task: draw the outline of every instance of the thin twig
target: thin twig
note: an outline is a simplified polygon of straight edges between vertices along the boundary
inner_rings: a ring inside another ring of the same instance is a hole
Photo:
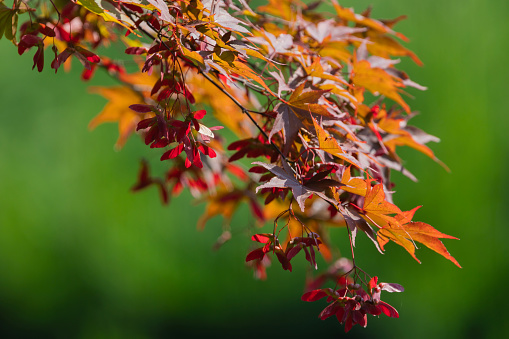
[[[251,111],[246,108],[237,100],[229,93],[218,84],[211,78],[200,69],[198,67],[198,72],[203,76],[223,93],[228,97],[241,109],[242,113],[246,114],[251,121],[257,128],[271,145],[286,162],[293,163],[293,161],[289,160],[284,154],[279,147],[272,142],[267,134],[255,120],[250,113],[256,113],[253,111]],[[138,29],[148,37],[155,41],[159,40],[168,50],[172,49],[159,37],[157,38],[139,26]],[[130,12],[123,9],[124,13],[129,16],[131,20],[133,20]]]
[[[281,156],[285,161],[289,162],[293,162],[286,157],[280,149],[279,147],[274,144],[267,134],[263,129],[257,122],[250,113],[254,112],[247,109],[237,100],[229,93],[225,90],[211,78],[200,70],[197,71],[227,96],[241,109],[242,113],[246,114],[252,122],[262,134],[270,143],[274,148]]]

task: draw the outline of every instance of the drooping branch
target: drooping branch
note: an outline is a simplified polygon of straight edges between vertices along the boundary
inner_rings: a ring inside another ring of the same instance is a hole
[[[369,11],[357,14],[333,1],[334,14],[323,15],[310,6],[291,0],[269,0],[270,4],[253,11],[243,0],[240,5],[222,0],[185,2],[112,0],[68,3],[61,10],[53,5],[42,11],[16,0],[10,9],[0,0],[0,34],[17,45],[20,55],[36,46],[33,68],[44,69],[44,48],[51,44],[54,56],[50,67],[56,71],[71,58],[79,59],[85,69],[83,79],[89,79],[97,66],[112,73],[124,85],[110,88],[100,87],[93,90],[108,99],[108,103],[90,126],[111,120],[119,123],[119,147],[136,129],[150,148],[165,150],[160,159],[171,164],[163,178],[152,176],[148,163],[143,162],[134,191],[156,185],[165,204],[185,187],[195,196],[207,202],[207,208],[198,225],[201,229],[211,217],[222,215],[228,226],[241,201],[247,203],[258,224],[273,220],[272,233],[253,234],[252,240],[263,245],[247,254],[246,261],[255,268],[256,277],[265,278],[269,258],[275,256],[284,270],[292,271],[292,263],[304,257],[316,270],[315,252],[333,264],[325,271],[311,278],[302,300],[313,301],[326,297],[330,303],[319,315],[322,320],[334,314],[347,332],[353,324],[367,325],[367,314],[398,317],[397,310],[380,300],[380,291],[399,292],[403,289],[397,284],[380,283],[356,265],[354,249],[356,235],[361,233],[369,238],[381,253],[389,240],[401,246],[415,259],[416,243],[423,244],[459,266],[439,239],[455,239],[424,223],[413,220],[416,210],[402,211],[394,204],[390,169],[399,170],[412,179],[414,175],[404,170],[396,151],[400,146],[410,146],[440,163],[426,143],[439,140],[408,124],[412,114],[402,89],[409,87],[424,89],[396,67],[397,61],[390,58],[408,56],[420,65],[420,60],[398,41],[405,38],[394,30],[395,21],[371,20]],[[96,48],[118,40],[118,33],[112,26],[127,28],[132,34],[126,52],[143,72],[129,74],[117,63],[95,54]],[[205,126],[206,109],[196,110],[195,104],[209,105],[218,120],[239,135],[249,137],[232,142],[227,149],[237,151],[228,157],[223,144],[224,139],[213,132],[223,126]],[[328,227],[347,227],[352,262],[341,258],[328,236]],[[258,159],[248,171],[234,162],[245,157]],[[246,90],[245,98],[227,89],[231,81]],[[18,16],[30,12],[28,21],[17,27]],[[265,97],[262,109],[258,109],[256,96],[251,91]],[[246,15],[249,25],[237,18]],[[366,102],[371,95],[378,97],[374,102]],[[226,241],[232,233],[225,233],[221,241]],[[333,288],[321,288],[332,281]],[[160,77],[150,75],[155,68]],[[151,40],[149,45],[141,37]]]

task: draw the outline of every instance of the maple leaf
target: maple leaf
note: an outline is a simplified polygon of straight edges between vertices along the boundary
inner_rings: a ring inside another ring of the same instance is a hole
[[[305,70],[308,76],[319,78],[325,80],[330,80],[336,83],[347,85],[347,82],[343,79],[327,72],[325,70],[322,64],[321,59],[322,58],[316,58],[313,63],[309,66],[305,68]],[[347,90],[342,89],[345,91]]]
[[[271,172],[276,175],[268,182],[256,188],[256,192],[264,188],[291,188],[294,197],[302,211],[304,212],[305,208],[304,201],[312,195],[315,194],[319,196],[323,199],[334,204],[338,203],[324,194],[325,189],[335,184],[333,180],[327,181],[325,185],[320,185],[320,183],[311,183],[308,185],[303,185],[295,176],[293,171],[284,159],[282,162],[284,168],[282,168],[273,164],[269,164],[260,162],[254,162],[251,164],[262,166]]]
[[[234,61],[230,63],[226,62],[217,62],[220,66],[227,70],[232,74],[235,74],[251,82],[253,81],[260,85],[269,93],[272,95],[274,94],[261,77],[246,64],[242,62],[238,61]]]
[[[132,8],[136,8],[134,7],[142,8],[150,10],[153,10],[155,7],[147,0],[118,0],[120,3],[128,5],[134,5],[129,7]],[[149,2],[149,3],[149,4],[146,4],[145,1]]]
[[[332,2],[337,14],[340,18],[345,20],[354,22],[357,24],[368,27],[373,30],[383,33],[395,33],[390,27],[386,25],[381,21],[369,18],[359,14],[356,14],[352,9],[343,7],[335,0],[332,1]]]
[[[309,23],[306,27],[306,32],[315,40],[321,44],[326,44],[330,42],[334,42],[349,39],[349,35],[355,33],[364,32],[368,29],[360,27],[352,27],[337,25],[336,21],[332,19],[321,21],[317,24]]]
[[[264,167],[271,172],[276,175],[268,182],[256,188],[256,192],[264,188],[276,187],[279,188],[290,188],[292,191],[294,197],[303,212],[305,208],[304,203],[314,192],[302,185],[299,181],[294,175],[292,170],[288,164],[283,160],[283,165],[285,169],[275,165],[259,162],[253,162],[252,165],[258,165]]]
[[[361,177],[351,177],[351,165],[344,170],[342,177],[341,182],[344,186],[341,186],[341,190],[362,196],[366,195],[368,185],[370,184],[369,181]]]
[[[241,191],[235,191],[231,192],[229,191],[223,190],[214,195],[207,198],[208,203],[204,213],[199,219],[197,223],[197,227],[199,230],[203,230],[208,220],[217,215],[222,215],[224,224],[229,224],[233,215],[238,208],[240,202],[244,195]]]
[[[388,114],[386,110],[382,108],[376,114],[376,123],[372,120],[367,124],[373,129],[380,130],[388,134],[383,136],[382,141],[385,147],[390,151],[391,155],[396,161],[401,162],[396,154],[396,146],[408,146],[417,150],[431,158],[442,166],[447,170],[449,170],[445,164],[437,158],[432,150],[424,144],[431,142],[439,142],[440,139],[421,130],[413,126],[406,125],[408,121],[413,115],[409,115],[405,117],[400,116],[395,113]],[[362,105],[358,111],[365,119],[373,112],[367,106]],[[403,173],[416,180],[409,172],[403,169]],[[386,165],[389,166],[388,162]]]
[[[389,224],[380,229],[377,233],[377,239],[382,249],[390,240],[403,247],[420,264],[420,260],[415,256],[415,242],[419,242],[454,263],[456,266],[461,267],[455,258],[450,255],[446,248],[440,240],[440,238],[453,239],[457,238],[440,232],[430,225],[422,222],[416,222],[410,221],[418,207],[410,211],[402,212],[394,218],[399,222],[396,224]]]
[[[352,60],[352,54],[348,48],[350,44],[346,41],[328,41],[330,42],[323,43],[320,56],[329,58],[333,60],[347,64],[351,64]]]
[[[206,69],[205,63],[203,58],[198,52],[189,50],[189,49],[184,46],[179,45],[180,49],[180,50],[185,58],[186,58],[201,69]]]
[[[13,10],[4,5],[3,2],[0,2],[0,40],[4,36],[8,40],[15,42],[15,38],[17,30],[17,26],[18,16],[15,9]]]
[[[433,151],[428,147],[422,143],[417,141],[410,133],[406,135],[394,136],[389,137],[384,140],[384,144],[391,152],[395,154],[396,146],[408,146],[417,150],[426,155],[432,159],[443,167],[448,171],[450,170],[440,159],[436,157]],[[434,138],[427,139],[427,141],[437,141],[440,139],[432,137]]]
[[[402,214],[401,210],[395,205],[385,200],[385,195],[384,188],[383,184],[378,184],[372,187],[368,186],[367,192],[364,201],[362,212],[367,218],[379,227],[381,227],[389,223],[391,223],[395,225],[399,225],[399,223],[392,214]]]
[[[269,72],[269,74],[271,74],[277,82],[278,84],[278,97],[280,97],[282,91],[291,91],[292,89],[287,83],[287,82],[284,76],[280,71],[276,72]]]
[[[400,80],[400,79],[388,73],[384,70],[380,68],[373,68],[367,60],[356,61],[353,65],[352,81],[355,85],[361,88],[365,88],[375,94],[381,94],[397,102],[408,113],[410,112],[410,108],[399,94],[399,88],[406,86]]]
[[[95,117],[89,124],[89,128],[93,130],[99,125],[106,122],[118,122],[119,136],[115,144],[115,149],[121,149],[129,137],[135,130],[138,123],[143,119],[143,115],[138,114],[129,108],[130,105],[137,104],[144,104],[144,102],[141,98],[138,93],[126,86],[119,86],[110,88],[102,87],[94,87],[90,88],[91,93],[98,93],[110,101],[108,102],[100,114]]]
[[[259,44],[267,48],[269,56],[273,58],[276,54],[293,55],[290,50],[294,45],[292,36],[286,33],[282,33],[277,37],[273,34],[267,31],[262,30],[258,32],[263,36],[255,37],[250,37],[248,41]]]
[[[322,62],[322,58],[319,57],[314,60],[312,64],[304,68],[305,73],[309,76],[313,78],[313,80],[322,79],[321,84],[314,81],[314,85],[318,88],[322,90],[329,91],[335,94],[339,97],[344,99],[350,102],[355,105],[357,102],[356,98],[347,90],[351,86],[342,78],[332,74],[331,72],[337,72],[339,69],[334,69],[326,62]]]
[[[233,31],[250,34],[251,32],[240,24],[246,25],[245,23],[229,14],[223,7],[226,6],[223,0],[203,0],[203,6],[211,11],[211,23],[214,23],[223,28]],[[214,8],[211,7],[214,6]]]
[[[417,65],[422,66],[421,60],[412,52],[404,47],[396,40],[388,35],[387,33],[392,34],[405,41],[409,41],[406,37],[400,33],[393,31],[392,28],[395,24],[401,20],[406,18],[405,16],[401,16],[393,20],[376,20],[369,18],[370,10],[367,11],[361,15],[355,14],[351,9],[343,8],[334,0],[334,6],[337,12],[338,16],[346,20],[354,22],[359,26],[364,26],[369,29],[361,35],[357,33],[358,38],[368,39],[369,43],[367,47],[368,51],[373,55],[379,56],[384,58],[388,58],[391,56],[409,56]],[[355,45],[359,45],[359,41],[355,41]]]
[[[339,158],[352,164],[358,168],[361,168],[361,164],[357,160],[347,153],[344,152],[339,144],[335,138],[329,135],[325,131],[318,123],[315,118],[312,117],[312,119],[315,129],[319,143],[320,149]]]
[[[378,56],[385,58],[389,58],[391,56],[407,56],[411,58],[417,65],[421,66],[423,65],[422,61],[418,58],[416,54],[401,45],[398,41],[391,37],[385,34],[373,30],[369,30],[366,34],[366,36],[370,43],[366,46],[370,54]]]
[[[292,3],[293,5],[293,0],[267,0],[270,2],[267,5],[258,7],[257,10],[261,12],[265,12],[274,15],[290,22],[294,20],[295,12],[291,8]]]
[[[160,11],[160,18],[165,21],[171,23],[175,22],[174,18],[170,15],[169,11],[168,6],[163,0],[147,0],[147,1]]]
[[[328,93],[328,90],[310,90],[304,91],[305,82],[295,89],[290,98],[287,102],[282,102],[276,105],[274,109],[278,114],[275,120],[271,131],[269,135],[269,141],[273,135],[282,130],[284,131],[284,138],[285,144],[283,149],[283,153],[287,154],[289,150],[296,138],[300,129],[312,124],[310,113],[326,117],[332,117],[324,106],[317,103],[324,93]]]
[[[110,3],[106,1],[94,0],[74,0],[72,1],[82,6],[87,9],[87,10],[100,16],[105,20],[117,23],[125,27],[130,30],[134,26],[134,22],[125,14],[120,10]]]

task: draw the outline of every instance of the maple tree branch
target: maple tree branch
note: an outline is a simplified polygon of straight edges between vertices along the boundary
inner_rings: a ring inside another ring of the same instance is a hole
[[[246,108],[237,100],[229,93],[220,86],[211,78],[201,70],[202,69],[197,68],[199,73],[203,76],[223,93],[231,100],[241,109],[242,113],[246,114],[251,121],[265,138],[284,160],[290,163],[295,163],[286,157],[279,147],[272,142],[267,134],[251,115],[250,113],[260,114],[260,112],[253,111]],[[172,49],[159,37],[157,38],[139,26],[138,29],[148,37],[154,41],[159,40],[168,50]],[[123,10],[126,15],[132,20],[131,13],[124,8]],[[151,28],[155,30],[149,22],[148,24]]]
[[[249,117],[249,113],[252,113],[261,115],[266,117],[270,117],[269,115],[265,113],[247,109],[234,97],[218,84],[207,74],[202,71],[202,70],[198,69],[198,73],[199,73],[203,76],[217,88],[220,90],[227,96],[241,109],[242,113],[247,114]],[[257,127],[259,128],[260,132],[265,133],[258,125]],[[267,139],[269,138],[266,135]],[[253,123],[257,124],[256,122]]]
[[[355,323],[366,327],[366,314],[399,317],[393,306],[380,302],[380,290],[403,292],[401,285],[380,283],[355,264],[354,249],[357,231],[363,231],[381,252],[380,244],[390,240],[406,249],[418,261],[408,244],[415,239],[461,267],[445,248],[438,238],[455,238],[436,231],[431,225],[412,221],[415,210],[402,211],[390,200],[390,171],[402,166],[394,147],[410,143],[445,167],[424,144],[437,138],[405,127],[411,115],[411,109],[399,95],[400,87],[423,87],[409,82],[405,73],[394,70],[390,56],[407,55],[420,65],[420,60],[410,51],[396,43],[390,48],[372,39],[374,46],[387,54],[387,59],[377,65],[365,61],[374,56],[363,43],[347,48],[327,44],[326,35],[342,36],[343,40],[367,39],[372,33],[385,39],[385,34],[403,38],[390,27],[401,18],[388,22],[371,19],[368,11],[360,16],[334,2],[337,18],[312,12],[321,1],[309,6],[288,0],[275,10],[269,6],[259,7],[255,13],[244,0],[238,5],[228,0],[212,0],[210,7],[195,1],[149,0],[150,6],[137,1],[101,1],[73,1],[81,10],[60,10],[56,0],[48,0],[54,8],[44,3],[39,14],[23,0],[13,0],[11,10],[0,0],[0,16],[6,19],[0,25],[1,34],[16,45],[20,54],[37,46],[33,67],[42,72],[44,65],[44,44],[52,39],[55,57],[50,67],[56,70],[72,55],[80,60],[88,71],[82,74],[82,80],[89,80],[99,66],[123,87],[102,87],[96,92],[107,98],[112,106],[121,106],[113,119],[105,116],[114,110],[106,106],[92,125],[110,120],[119,122],[118,148],[135,129],[142,130],[146,146],[167,149],[159,160],[172,162],[163,178],[150,175],[147,162],[143,162],[134,191],[150,186],[158,187],[164,205],[185,186],[194,196],[208,199],[208,208],[199,222],[199,229],[215,214],[223,214],[223,233],[216,243],[217,248],[232,237],[231,220],[241,201],[248,202],[258,223],[265,223],[281,208],[268,205],[274,199],[290,203],[274,220],[272,234],[264,233],[250,239],[267,245],[248,253],[246,262],[254,260],[255,276],[264,280],[268,261],[261,262],[271,250],[285,270],[293,270],[290,261],[302,249],[308,262],[316,269],[315,251],[323,245],[323,258],[337,256],[330,247],[327,228],[345,222],[352,256],[347,264],[337,261],[311,283],[316,289],[327,280],[337,281],[334,289],[317,289],[304,293],[302,301],[315,301],[326,296],[330,304],[319,316],[324,319],[335,314],[347,333]],[[256,129],[233,107],[241,122],[249,124],[248,139],[236,140],[227,148],[238,151],[228,158],[223,147],[227,140],[213,134],[223,126],[208,127],[199,122],[208,110],[191,111],[204,104],[224,126],[232,120],[224,106],[237,106],[251,121]],[[126,44],[125,54],[136,55],[129,61],[102,59],[93,51],[118,40],[123,29],[96,24],[97,16],[116,21],[137,37]],[[231,163],[244,157],[265,159],[247,171],[243,163],[236,165]],[[383,98],[394,100],[407,114],[384,107]],[[142,73],[126,73],[127,61],[141,67]],[[19,31],[17,25],[18,14],[28,12],[28,19]],[[372,92],[379,99],[370,103],[357,93]],[[393,233],[394,237],[385,236],[377,228]],[[245,93],[230,89],[230,81]],[[55,42],[61,42],[66,49],[60,51]],[[278,242],[288,232],[288,242]],[[387,143],[395,137],[402,138],[391,144]],[[266,194],[265,207],[259,200]],[[235,18],[246,14],[246,21]],[[246,229],[253,230],[252,220]],[[277,38],[273,26],[278,26]]]
[[[286,157],[278,146],[274,144],[272,140],[270,140],[268,135],[253,117],[250,113],[257,113],[259,112],[252,111],[247,109],[237,100],[229,93],[225,90],[211,78],[201,70],[197,71],[203,76],[223,93],[227,96],[241,109],[242,113],[246,114],[251,121],[253,123],[266,139],[285,161],[294,163]]]

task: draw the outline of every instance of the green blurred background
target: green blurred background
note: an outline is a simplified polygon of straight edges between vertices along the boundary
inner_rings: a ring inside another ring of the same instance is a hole
[[[112,150],[117,134],[116,125],[103,125],[90,133],[86,125],[104,107],[105,99],[87,92],[87,85],[78,80],[81,67],[75,62],[71,73],[52,74],[48,60],[43,74],[31,70],[33,52],[20,57],[6,40],[0,42],[0,338],[169,338],[202,337],[244,338],[264,336],[341,338],[344,329],[333,318],[321,322],[316,316],[326,303],[305,303],[300,300],[306,268],[304,262],[291,273],[272,266],[268,281],[255,281],[243,261],[251,242],[240,233],[251,223],[247,213],[239,214],[232,225],[239,235],[217,252],[210,250],[221,230],[221,220],[213,219],[202,233],[194,228],[204,206],[193,204],[187,193],[172,201],[169,207],[162,207],[154,189],[131,195],[129,188],[134,184],[141,156],[156,161],[160,153],[148,149],[134,136],[120,153]],[[509,7],[508,0],[444,0],[440,1],[364,0],[339,2],[360,11],[372,4],[375,18],[392,18],[406,13],[410,18],[395,27],[412,39],[408,46],[426,63],[422,69],[405,59],[402,66],[414,80],[430,88],[425,92],[411,91],[417,98],[408,102],[421,113],[412,123],[443,140],[432,147],[451,169],[451,174],[415,150],[401,150],[408,167],[420,180],[418,184],[396,174],[396,203],[406,209],[423,204],[416,217],[461,240],[446,240],[446,246],[463,266],[463,270],[425,248],[416,253],[423,262],[420,266],[400,248],[388,245],[386,255],[379,255],[370,242],[360,239],[357,254],[361,267],[380,276],[383,281],[402,283],[406,293],[384,297],[400,311],[400,320],[370,317],[367,329],[354,327],[349,337],[406,338],[509,338],[509,312],[505,302],[504,282],[509,278],[507,204],[509,145],[507,102],[508,97]],[[98,74],[91,85],[113,84],[106,76]],[[343,231],[332,236],[346,251]]]

